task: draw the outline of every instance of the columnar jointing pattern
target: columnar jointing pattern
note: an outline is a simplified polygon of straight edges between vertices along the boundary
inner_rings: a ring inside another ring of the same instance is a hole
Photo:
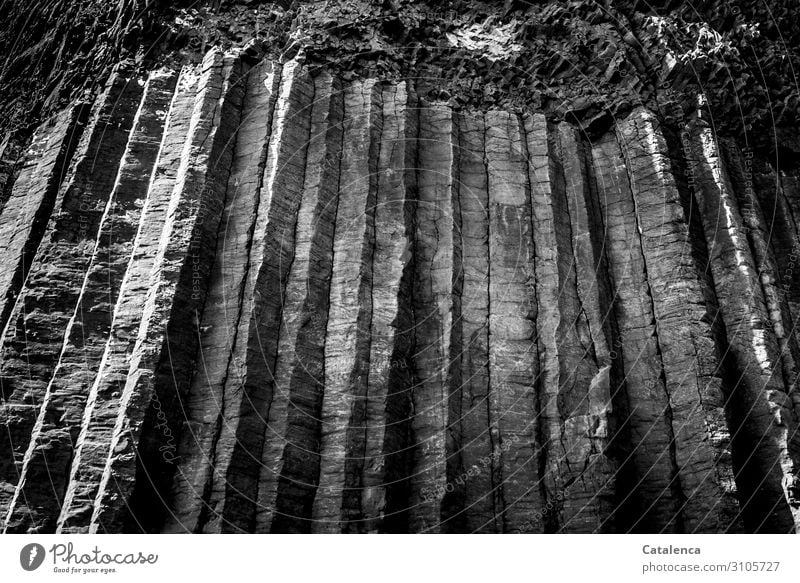
[[[461,111],[417,97],[413,83],[363,80],[347,84],[293,60],[281,65],[213,50],[201,63],[140,74],[123,63],[93,104],[75,104],[44,124],[36,133],[1,209],[0,524],[5,532],[793,532],[800,521],[798,360],[800,180],[723,140],[697,115],[677,134],[640,109],[591,142],[574,126],[533,113]]]

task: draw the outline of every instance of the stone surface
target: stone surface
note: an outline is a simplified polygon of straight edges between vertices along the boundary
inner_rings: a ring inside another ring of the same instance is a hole
[[[703,103],[667,115],[645,104],[599,123],[554,114],[540,103],[455,102],[424,79],[348,72],[316,63],[303,51],[272,61],[255,44],[151,69],[123,62],[92,101],[77,101],[40,125],[6,176],[0,213],[2,336],[0,431],[0,524],[4,532],[488,532],[509,533],[670,532],[792,532],[800,520],[797,359],[800,181],[794,172],[711,130]],[[512,42],[486,51],[513,50]]]

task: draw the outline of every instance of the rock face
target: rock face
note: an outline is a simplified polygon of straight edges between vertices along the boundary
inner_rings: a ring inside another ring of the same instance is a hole
[[[800,173],[755,154],[746,143],[716,134],[703,103],[671,115],[643,103],[601,125],[547,115],[542,108],[461,105],[428,89],[424,78],[343,74],[334,67],[313,65],[301,54],[273,61],[251,48],[209,51],[199,60],[147,68],[125,61],[116,67],[99,93],[61,108],[39,126],[0,190],[0,344],[0,528],[6,533],[157,532],[445,532],[528,533],[649,532],[796,532],[800,526],[800,394],[797,389],[800,303]]]
[[[239,54],[211,51],[199,65],[155,70],[143,79],[119,70],[92,107],[68,108],[40,129],[1,216],[4,249],[2,390],[3,455],[1,508],[5,532],[161,531],[176,532],[435,532],[792,531],[799,523],[795,303],[780,285],[790,270],[763,217],[780,207],[782,243],[796,239],[794,178],[760,168],[758,195],[747,153],[713,135],[700,115],[689,121],[675,150],[654,114],[640,108],[592,142],[569,123],[552,124],[538,113],[459,111],[417,97],[413,82],[341,81],[297,62],[252,64]]]

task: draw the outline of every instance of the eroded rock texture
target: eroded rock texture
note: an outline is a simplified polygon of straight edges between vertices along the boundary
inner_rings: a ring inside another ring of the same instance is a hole
[[[796,258],[800,219],[798,176],[765,163],[733,140],[717,138],[699,109],[677,127],[662,126],[657,115],[641,106],[597,137],[535,111],[458,108],[418,95],[414,80],[345,79],[295,60],[279,63],[212,49],[200,63],[142,72],[120,66],[92,104],[77,102],[38,128],[0,215],[2,336],[0,431],[0,523],[5,532],[793,532],[800,523],[800,475]]]

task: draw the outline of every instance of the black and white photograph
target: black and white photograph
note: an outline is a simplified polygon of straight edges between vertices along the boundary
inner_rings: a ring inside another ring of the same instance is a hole
[[[800,547],[780,535],[800,533],[800,0],[0,0],[0,534],[0,580],[270,579],[351,583],[367,573],[388,581],[584,578],[607,580],[798,581]]]

